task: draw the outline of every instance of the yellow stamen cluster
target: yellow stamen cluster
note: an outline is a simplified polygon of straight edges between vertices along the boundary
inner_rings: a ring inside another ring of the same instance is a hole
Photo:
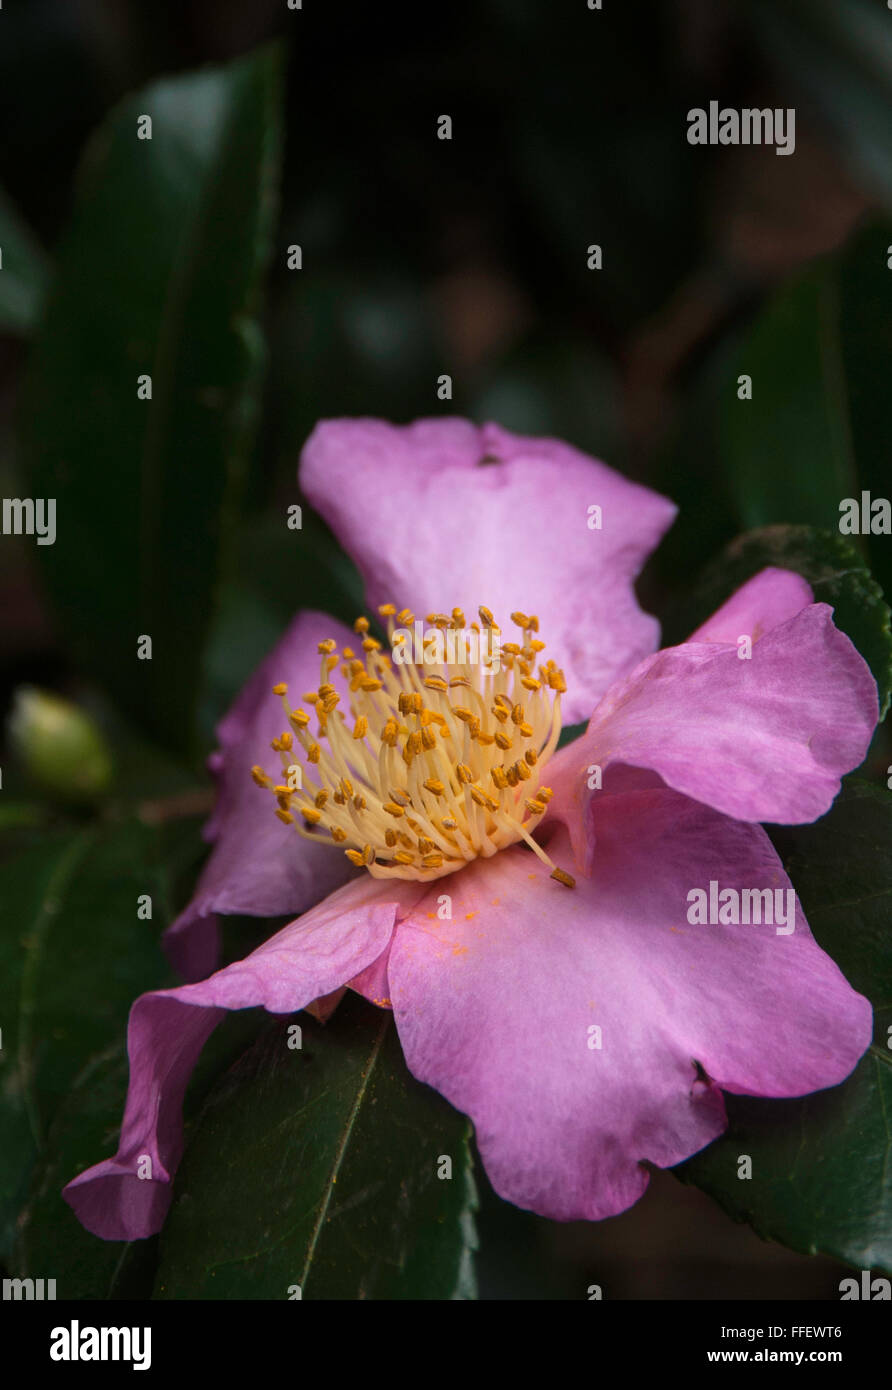
[[[341,845],[351,862],[376,876],[431,881],[523,840],[553,870],[552,877],[572,888],[574,879],[553,863],[531,836],[553,793],[539,781],[561,733],[560,698],[567,684],[552,660],[542,664],[537,618],[516,612],[511,615],[523,641],[501,643],[498,662],[470,659],[474,642],[454,643],[459,659],[435,663],[430,657],[449,650],[444,637],[462,632],[498,638],[499,630],[489,609],[479,608],[480,624],[466,625],[462,610],[426,616],[425,663],[396,661],[370,633],[369,619],[359,617],[354,625],[362,655],[345,646],[339,656],[333,638],[317,644],[321,660],[319,688],[300,695],[318,723],[313,734],[310,715],[302,706],[291,707],[285,682],[272,687],[281,699],[287,726],[271,745],[282,761],[282,779],[276,783],[259,765],[251,769],[256,784],[273,792],[276,816],[308,839]],[[411,611],[386,604],[378,610],[386,622],[392,652],[407,638],[394,627],[409,627],[416,621]],[[337,667],[349,691],[349,718],[330,678]],[[296,748],[302,748],[307,767],[295,762]]]

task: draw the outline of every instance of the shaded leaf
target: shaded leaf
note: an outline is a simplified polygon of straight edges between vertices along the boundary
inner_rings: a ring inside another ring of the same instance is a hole
[[[375,1009],[349,994],[325,1028],[301,1013],[302,1049],[288,1048],[288,1024],[278,1020],[212,1091],[177,1178],[174,1204],[163,1233],[156,1298],[291,1298],[299,1285],[304,1299],[473,1298],[474,1192],[466,1119],[408,1074],[390,1014]],[[444,1156],[452,1160],[452,1177],[437,1177]]]
[[[71,1178],[102,1156],[119,1127],[127,1087],[128,1063],[122,1037],[112,1048],[89,1061],[74,1080],[51,1125],[31,1196],[20,1218],[16,1245],[10,1268],[16,1277],[55,1278],[57,1299],[147,1298],[150,1294],[157,1255],[157,1240],[124,1243],[102,1241],[85,1230],[62,1197],[62,1189]]]
[[[227,527],[255,423],[264,352],[257,320],[262,272],[271,248],[280,142],[280,64],[277,50],[265,49],[233,64],[161,82],[118,106],[87,149],[73,219],[59,252],[59,265],[23,408],[25,455],[33,495],[57,499],[57,542],[37,551],[64,628],[88,673],[102,681],[125,710],[173,747],[188,749],[193,741],[199,670],[212,614]],[[137,659],[137,641],[146,634],[153,642],[151,660]],[[138,119],[152,116],[152,139],[137,139]],[[152,399],[138,399],[138,378],[152,376]]]
[[[166,885],[157,855],[158,832],[133,821],[107,827],[49,834],[0,865],[0,1129],[0,1218],[4,1249],[8,1249],[16,1212],[25,1195],[32,1165],[44,1146],[49,1125],[85,1059],[123,1038],[131,1002],[144,989],[159,984],[167,972],[158,944],[157,920],[166,914]],[[153,920],[138,919],[138,898],[145,893],[152,897]]]
[[[892,323],[888,309],[892,271],[889,266],[892,227],[881,222],[864,228],[841,253],[818,264],[773,299],[756,319],[738,347],[720,385],[720,468],[733,495],[740,525],[747,528],[773,523],[804,523],[838,530],[844,498],[861,499],[862,490],[871,491],[873,499],[889,494],[888,438],[892,432],[892,396],[887,387],[885,367],[892,349]],[[892,551],[888,535],[871,534],[863,516],[857,542],[887,594],[892,586]],[[753,377],[753,400],[738,400],[736,382],[742,372]]]
[[[0,253],[2,260],[0,271],[0,332],[27,335],[34,329],[43,303],[48,272],[46,257],[4,192],[0,191]]]

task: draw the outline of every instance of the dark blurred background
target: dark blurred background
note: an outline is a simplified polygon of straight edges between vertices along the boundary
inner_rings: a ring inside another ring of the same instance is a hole
[[[399,421],[441,412],[435,378],[447,371],[455,383],[451,413],[496,419],[519,432],[556,434],[676,498],[687,510],[645,580],[644,598],[659,610],[685,568],[698,567],[752,521],[811,521],[807,486],[789,515],[747,516],[733,484],[713,409],[715,376],[762,307],[802,269],[885,216],[892,200],[892,17],[882,0],[655,0],[587,10],[585,0],[458,0],[448,5],[347,4],[309,0],[295,13],[283,1],[7,0],[0,15],[0,183],[49,262],[72,207],[79,156],[90,133],[120,98],[159,76],[229,59],[278,34],[289,42],[285,176],[266,310],[269,364],[261,426],[251,458],[241,525],[207,677],[205,739],[227,700],[300,602],[351,613],[353,578],[348,562],[329,552],[324,584],[297,565],[281,524],[282,508],[296,499],[295,470],[301,444],[319,417],[367,413]],[[595,1281],[620,1298],[834,1297],[843,1268],[766,1245],[695,1190],[658,1173],[646,1198],[630,1213],[598,1225],[557,1226],[506,1208],[484,1192],[479,1267],[483,1297],[579,1297]],[[65,638],[44,597],[31,546],[7,541],[0,552],[0,688],[4,718],[16,687],[29,682],[84,699]],[[687,110],[717,97],[724,105],[796,107],[796,158],[778,158],[771,148],[691,148],[685,140]],[[28,360],[28,335],[0,335],[0,470],[5,495],[17,496],[16,408]],[[303,271],[289,274],[283,249],[292,242],[303,248]],[[454,121],[452,142],[435,139],[436,118],[446,112]],[[588,244],[603,247],[604,269],[587,269]]]

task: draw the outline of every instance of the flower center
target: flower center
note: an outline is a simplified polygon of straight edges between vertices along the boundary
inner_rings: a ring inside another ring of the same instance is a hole
[[[538,638],[538,618],[517,612],[510,615],[523,641],[502,643],[500,630],[488,608],[479,608],[480,622],[467,625],[461,610],[427,616],[428,630],[410,612],[386,603],[378,609],[386,623],[391,652],[369,633],[369,620],[361,616],[354,624],[362,654],[329,640],[317,644],[321,658],[320,687],[301,696],[317,717],[317,731],[310,732],[311,716],[303,707],[291,708],[285,683],[274,685],[290,726],[270,744],[281,758],[282,780],[275,783],[259,765],[251,770],[256,783],[274,793],[278,818],[312,841],[339,844],[353,864],[366,867],[373,876],[427,881],[451,874],[470,861],[523,841],[552,869],[552,877],[572,888],[576,881],[552,862],[531,836],[553,794],[539,779],[556,747],[561,729],[560,698],[567,685],[555,662],[539,660],[546,644]],[[338,666],[349,689],[349,719],[330,677]],[[295,761],[296,743],[303,750],[306,766]]]

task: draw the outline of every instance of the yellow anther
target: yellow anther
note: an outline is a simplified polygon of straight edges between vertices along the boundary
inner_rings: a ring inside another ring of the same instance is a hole
[[[576,884],[576,880],[568,873],[562,869],[555,867],[549,876],[569,888],[575,888]]]
[[[397,620],[400,625],[407,626],[414,622],[414,613],[406,607],[397,614]]]
[[[530,619],[519,610],[511,613],[511,621],[517,626],[523,629],[529,628],[530,624]]]
[[[390,617],[395,615],[396,611],[395,605],[391,603],[388,603],[379,605],[378,610],[379,614],[384,617]]]
[[[271,742],[285,770],[271,779],[261,766],[251,769],[256,784],[273,795],[278,818],[312,840],[321,831],[345,851],[351,864],[376,876],[430,881],[455,871],[476,855],[487,856],[522,839],[550,868],[555,866],[522,825],[535,826],[546,811],[552,792],[545,787],[524,798],[521,788],[555,752],[560,731],[560,690],[565,688],[563,675],[552,660],[536,665],[544,644],[531,636],[539,628],[536,618],[516,611],[511,618],[523,625],[523,644],[503,643],[499,669],[472,654],[471,639],[500,629],[493,613],[482,604],[467,633],[468,645],[454,641],[452,629],[466,629],[463,610],[428,613],[424,664],[396,662],[408,649],[396,650],[395,616],[402,625],[416,622],[411,610],[388,604],[380,606],[395,654],[370,635],[368,617],[353,623],[361,648],[338,647],[333,638],[317,644],[321,659],[320,686],[302,697],[303,708],[290,710],[285,681],[273,687],[284,705],[288,728]],[[292,785],[292,747],[319,769],[302,790]],[[521,686],[532,694],[528,715],[515,697]],[[313,709],[319,721],[316,743],[308,736]],[[431,820],[432,797],[438,801],[441,815]],[[328,678],[337,669],[344,681],[336,687]],[[505,762],[516,744],[516,761]],[[428,691],[438,698],[424,703]],[[349,711],[343,691],[349,687]]]

